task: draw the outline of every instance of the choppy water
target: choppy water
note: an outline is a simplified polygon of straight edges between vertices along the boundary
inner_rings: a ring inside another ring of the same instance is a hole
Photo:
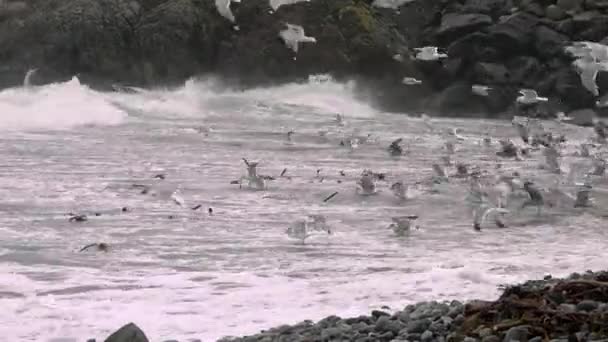
[[[386,304],[395,309],[417,300],[491,298],[498,293],[497,285],[552,273],[556,275],[605,267],[607,224],[595,215],[556,216],[548,212],[543,220],[521,217],[509,228],[473,232],[464,200],[464,186],[454,186],[447,194],[423,196],[405,203],[396,202],[385,184],[380,195],[362,198],[355,195],[355,179],[365,167],[388,173],[388,179],[421,180],[431,174],[430,163],[443,154],[442,140],[417,119],[402,115],[379,113],[354,98],[349,86],[326,81],[244,92],[214,91],[209,82],[189,82],[183,88],[136,95],[102,94],[90,90],[75,81],[31,89],[13,89],[0,92],[0,270],[0,341],[45,341],[60,337],[79,341],[91,337],[103,337],[126,322],[135,321],[154,340],[199,338],[207,342],[225,335],[249,334],[274,325],[321,318],[328,314],[357,315]],[[436,120],[436,128],[460,127],[469,139],[460,146],[456,158],[493,169],[494,151],[478,147],[477,138],[486,132],[496,136],[514,136],[509,123],[471,120]],[[284,232],[290,223],[313,213],[325,214],[335,234],[313,238],[302,246],[287,238]],[[243,157],[260,162],[259,173],[277,176],[285,167],[292,178],[273,181],[268,191],[240,190],[229,182],[244,174]],[[168,194],[178,185],[188,207],[201,204],[201,212],[179,207],[168,200],[139,194],[130,184],[155,182]],[[421,228],[407,237],[396,238],[388,227],[392,215],[419,214]],[[337,146],[341,134],[355,129],[378,136],[377,145],[365,145],[353,152]],[[404,137],[411,153],[399,159],[390,158],[384,148],[396,137]],[[77,252],[85,244],[102,241],[111,244],[111,252]],[[591,136],[591,130],[569,126],[566,134],[575,140]],[[67,212],[87,213],[89,222],[69,223]],[[337,112],[345,114],[347,125],[340,129],[331,123]],[[505,169],[520,169],[538,160],[505,163]],[[294,145],[285,144],[285,132],[295,128]],[[341,194],[325,205],[321,200],[336,190]],[[543,177],[537,166],[523,173]],[[322,129],[330,130],[326,141],[317,134]],[[164,181],[152,179],[158,172],[168,175]],[[199,133],[200,126],[211,128],[209,135]],[[325,181],[315,180],[317,168]],[[215,209],[213,217],[206,214],[207,207]]]

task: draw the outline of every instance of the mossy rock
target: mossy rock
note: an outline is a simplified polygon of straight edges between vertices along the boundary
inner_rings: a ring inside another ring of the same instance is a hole
[[[376,22],[368,8],[362,5],[357,6],[347,6],[341,9],[338,14],[338,18],[342,32],[347,38],[351,38],[360,34],[369,34],[375,31],[376,27]]]

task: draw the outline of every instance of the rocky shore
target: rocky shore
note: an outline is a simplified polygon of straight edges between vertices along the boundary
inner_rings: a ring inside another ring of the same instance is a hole
[[[348,318],[333,316],[327,317],[317,322],[305,321],[298,324],[279,326],[252,336],[223,338],[217,342],[380,342],[432,341],[499,342],[521,341],[536,342],[546,341],[561,342],[608,341],[608,272],[587,272],[583,274],[574,274],[564,279],[556,279],[549,276],[542,280],[532,280],[519,285],[505,287],[503,294],[496,301],[444,302],[424,302],[407,306],[403,310],[392,313],[380,311],[372,311],[371,315]],[[135,324],[129,323],[107,338],[104,342],[147,342],[145,335]]]
[[[409,112],[423,111],[446,115],[479,115],[494,116],[511,111],[519,88],[531,88],[550,99],[546,112],[595,109],[596,96],[585,88],[563,47],[573,41],[588,41],[608,43],[608,0],[413,0],[402,5],[397,10],[372,6],[372,0],[313,0],[279,7],[277,11],[272,11],[268,0],[245,0],[231,5],[235,24],[220,15],[211,0],[0,0],[0,87],[20,85],[28,68],[39,68],[32,83],[39,84],[68,79],[77,74],[83,82],[103,89],[114,83],[141,86],[178,84],[195,75],[217,75],[233,86],[246,87],[304,80],[309,74],[330,73],[339,80],[356,79],[363,92],[382,109]],[[277,35],[288,23],[301,25],[308,36],[316,37],[316,44],[301,44],[297,54],[287,48]],[[414,47],[437,46],[449,56],[439,61],[422,61],[410,59]],[[488,97],[477,96],[470,91],[473,83],[493,87]],[[608,91],[608,72],[599,72],[597,79],[601,97]],[[418,85],[403,85],[403,77],[415,77],[423,82]]]

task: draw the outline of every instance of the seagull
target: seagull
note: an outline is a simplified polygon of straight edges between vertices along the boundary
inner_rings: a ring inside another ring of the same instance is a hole
[[[414,198],[414,197],[409,186],[400,181],[393,183],[390,188],[390,189],[395,196],[401,200],[408,200]]]
[[[33,76],[38,70],[39,69],[36,68],[28,70],[24,78],[23,85],[24,88],[29,88],[32,86],[31,81],[31,79]]]
[[[553,146],[552,145],[546,148],[545,147],[544,153],[546,165],[548,169],[552,172],[556,173],[560,173],[561,171],[560,163],[559,159],[560,155],[559,151]]]
[[[269,0],[270,7],[271,7],[274,12],[276,12],[280,6],[286,5],[290,5],[295,4],[301,2],[308,2],[311,0]]]
[[[408,85],[418,85],[422,84],[422,81],[412,77],[404,77],[402,81],[403,84]]]
[[[319,231],[326,232],[331,235],[331,230],[328,225],[325,216],[316,214],[312,214],[308,216],[309,221],[307,221],[307,225],[310,226],[312,231]]]
[[[233,23],[235,22],[235,18],[230,8],[230,6],[231,2],[235,2],[240,3],[240,0],[215,0],[215,5],[217,10],[221,16],[222,16]]]
[[[286,46],[296,53],[298,52],[299,47],[299,43],[316,43],[316,39],[313,37],[306,36],[304,30],[302,26],[286,23],[286,29],[279,32],[279,36],[284,42]]]
[[[243,160],[247,167],[247,176],[241,176],[239,185],[244,180],[248,181],[248,187],[251,189],[260,190],[264,190],[266,187],[266,180],[271,178],[263,176],[257,174],[257,170],[258,162],[250,162],[243,158]]]
[[[557,113],[556,114],[556,121],[560,122],[567,121],[571,120],[572,118],[568,116],[563,112],[559,112]]]
[[[454,137],[456,140],[463,141],[467,139],[458,133],[461,130],[458,128],[452,128],[447,133],[449,136]]]
[[[574,205],[574,208],[589,207],[593,206],[592,205],[592,201],[590,195],[592,188],[593,187],[589,184],[583,184],[581,188],[577,191],[576,197]]]
[[[324,231],[328,234],[331,234],[331,230],[329,228],[325,223],[325,219],[320,220],[320,219],[313,216],[311,221],[303,220],[299,220],[293,223],[286,231],[287,235],[291,238],[300,240],[303,245],[306,239],[313,235],[317,231]]]
[[[391,217],[393,222],[389,226],[394,232],[397,236],[402,236],[409,232],[411,228],[413,223],[418,219],[418,215],[406,215],[408,216]],[[417,225],[415,228],[418,229]]]
[[[430,46],[425,46],[427,47],[418,48],[414,48],[417,52],[415,59],[425,61],[433,61],[438,60],[442,58],[447,58],[448,56],[447,54],[441,53],[438,52],[438,47]]]
[[[287,142],[289,143],[293,143],[292,136],[292,135],[296,132],[292,129],[287,132]]]
[[[82,252],[90,248],[94,247],[99,251],[108,252],[109,248],[108,244],[104,243],[93,243],[88,245],[87,245],[82,248],[81,248],[79,252]]]
[[[547,102],[549,98],[545,97],[539,97],[536,91],[531,89],[522,89],[518,92],[522,95],[516,98],[517,103],[518,103],[526,105],[535,104],[542,102]]]
[[[446,182],[449,180],[446,170],[438,164],[434,163],[432,166],[434,173],[433,177],[433,182],[437,183],[441,183]]]
[[[513,158],[520,159],[519,154],[519,150],[518,148],[511,140],[507,139],[502,139],[498,141],[501,145],[501,150],[495,153],[497,154],[495,155],[505,158]]]
[[[526,124],[519,122],[517,122],[514,118],[512,121],[512,126],[516,129],[518,134],[524,142],[524,143],[528,144],[529,143],[530,135],[529,127],[526,122]]]
[[[598,121],[594,121],[594,130],[597,136],[599,141],[603,143],[605,142],[608,136],[608,128],[604,122],[600,120],[596,120]]]
[[[529,206],[537,206],[537,215],[540,215],[541,211],[541,208],[544,204],[544,200],[542,195],[539,189],[535,186],[533,182],[527,180],[524,184],[524,190],[529,194],[529,199],[522,204],[521,209],[523,209]]]
[[[477,177],[473,177],[471,181],[469,190],[465,199],[472,211],[473,215],[473,226],[476,231],[481,231],[481,225],[486,221],[488,216],[494,215],[495,224],[500,228],[504,228],[505,225],[501,217],[509,211],[495,205],[489,200],[487,193],[483,191],[480,181]]]
[[[472,85],[471,88],[473,94],[484,97],[489,96],[489,90],[493,89],[492,88],[488,86],[484,85]]]
[[[399,143],[401,143],[403,139],[401,138],[399,138],[395,140],[389,145],[388,149],[391,156],[400,156],[403,154],[403,150]]]
[[[339,126],[343,126],[345,125],[345,121],[343,115],[338,113],[335,117],[334,122],[335,123]]]
[[[604,176],[606,170],[607,164],[606,160],[605,160],[601,158],[594,158],[593,167],[594,165],[594,167],[590,174],[594,176]]]
[[[369,172],[365,172],[365,170],[361,177],[357,182],[357,187],[358,185],[357,192],[361,195],[367,196],[369,195],[373,195],[377,193],[376,182],[376,180],[374,176]]]
[[[453,155],[455,152],[455,146],[454,142],[450,141],[446,141],[445,143],[445,147],[448,154],[449,155]]]

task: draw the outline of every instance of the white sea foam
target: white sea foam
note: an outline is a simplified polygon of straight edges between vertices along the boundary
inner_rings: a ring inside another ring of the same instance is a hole
[[[0,91],[0,130],[45,129],[65,129],[83,125],[114,125],[122,123],[127,117],[126,113],[113,105],[100,93],[92,90],[81,84],[75,76],[72,80],[62,83],[56,83],[44,86],[34,87],[23,87],[7,89]]]

